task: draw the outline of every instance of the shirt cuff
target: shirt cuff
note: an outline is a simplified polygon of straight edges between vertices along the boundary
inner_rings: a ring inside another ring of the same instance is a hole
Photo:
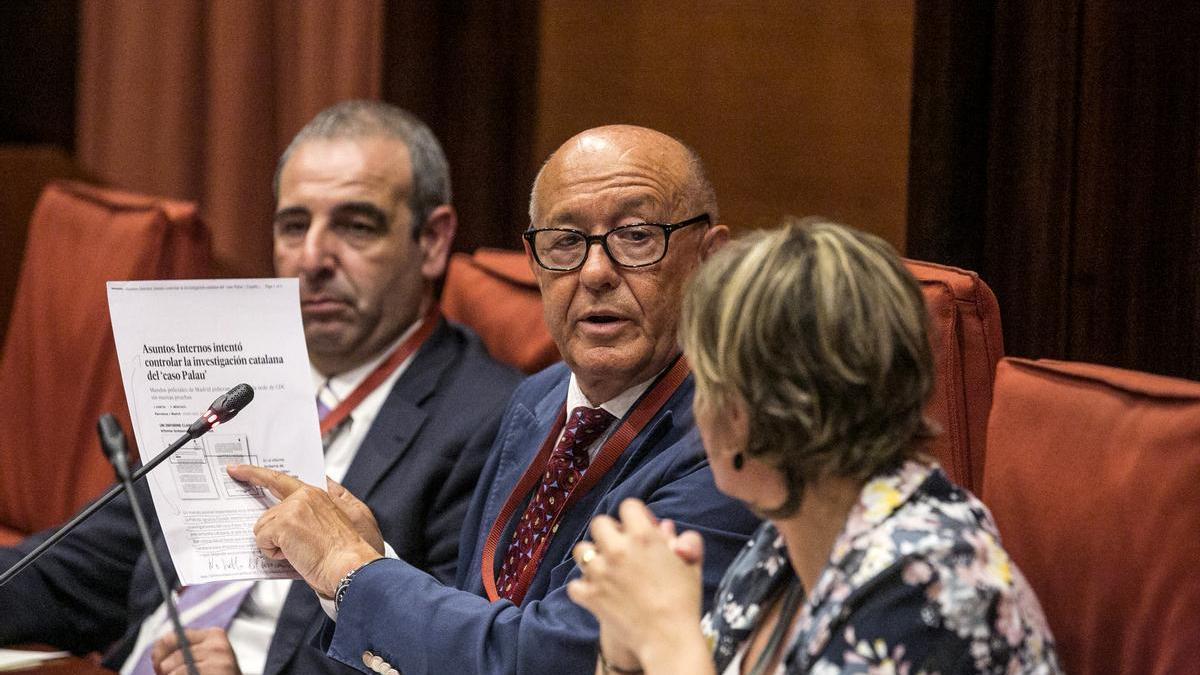
[[[336,622],[337,618],[337,611],[334,603],[332,599],[327,599],[317,594],[318,599],[321,607],[325,613],[332,621]]]
[[[329,618],[336,623],[337,620],[337,610],[333,599],[328,599],[316,594],[322,609]],[[384,541],[384,557],[398,560],[400,559],[397,553],[389,543]]]

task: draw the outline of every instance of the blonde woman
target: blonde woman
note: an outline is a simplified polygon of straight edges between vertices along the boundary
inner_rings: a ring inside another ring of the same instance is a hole
[[[975,497],[952,483],[920,447],[932,431],[922,415],[933,377],[921,291],[896,254],[879,238],[828,222],[805,219],[734,242],[700,270],[685,300],[681,339],[697,380],[695,415],[718,488],[767,519],[724,576],[710,614],[699,617],[701,542],[693,532],[676,535],[670,522],[658,523],[639,501],[623,503],[619,520],[601,516],[591,523],[591,538],[573,551],[585,574],[567,587],[572,599],[596,615],[602,629],[597,673],[778,673],[1059,672],[1053,641],[1036,597],[1002,548],[990,513]]]

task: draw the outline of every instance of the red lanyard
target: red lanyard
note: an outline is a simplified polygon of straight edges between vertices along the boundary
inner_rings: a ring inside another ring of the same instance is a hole
[[[438,325],[441,315],[438,305],[434,303],[426,314],[420,327],[402,343],[344,399],[320,422],[320,433],[322,438],[343,422],[362,401],[369,395],[403,363],[422,346]]]
[[[628,448],[635,438],[677,390],[690,373],[686,358],[681,355],[674,364],[642,399],[605,443],[579,482],[571,491],[564,508],[550,525],[550,536],[542,539],[533,555],[533,560],[542,561],[544,551],[557,529],[559,517],[584,495],[602,478]],[[490,601],[499,600],[495,577],[495,554],[504,529],[526,497],[537,485],[565,423],[566,411],[564,406],[535,459],[529,465],[501,510],[490,530],[484,545],[482,557],[482,575],[485,590]],[[522,598],[537,571],[537,565],[527,565],[520,573],[517,580],[518,596]]]

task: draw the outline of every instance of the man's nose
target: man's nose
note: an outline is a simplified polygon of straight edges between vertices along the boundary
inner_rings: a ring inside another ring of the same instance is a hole
[[[593,289],[603,289],[615,286],[621,282],[616,263],[610,257],[600,241],[594,241],[589,244],[585,260],[579,271],[581,284]]]
[[[302,271],[308,275],[316,275],[332,269],[336,265],[337,255],[337,239],[324,224],[315,224],[306,231],[302,246]]]

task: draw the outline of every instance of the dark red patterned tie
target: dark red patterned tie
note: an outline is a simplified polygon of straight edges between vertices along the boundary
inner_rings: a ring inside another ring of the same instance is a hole
[[[534,554],[542,540],[552,536],[551,526],[563,510],[572,489],[579,481],[590,460],[586,449],[601,436],[615,418],[604,409],[579,407],[571,411],[562,436],[550,456],[542,480],[520,520],[505,554],[497,582],[498,594],[520,605],[526,590],[519,582],[522,572],[532,565],[535,572],[542,559],[534,559]]]

